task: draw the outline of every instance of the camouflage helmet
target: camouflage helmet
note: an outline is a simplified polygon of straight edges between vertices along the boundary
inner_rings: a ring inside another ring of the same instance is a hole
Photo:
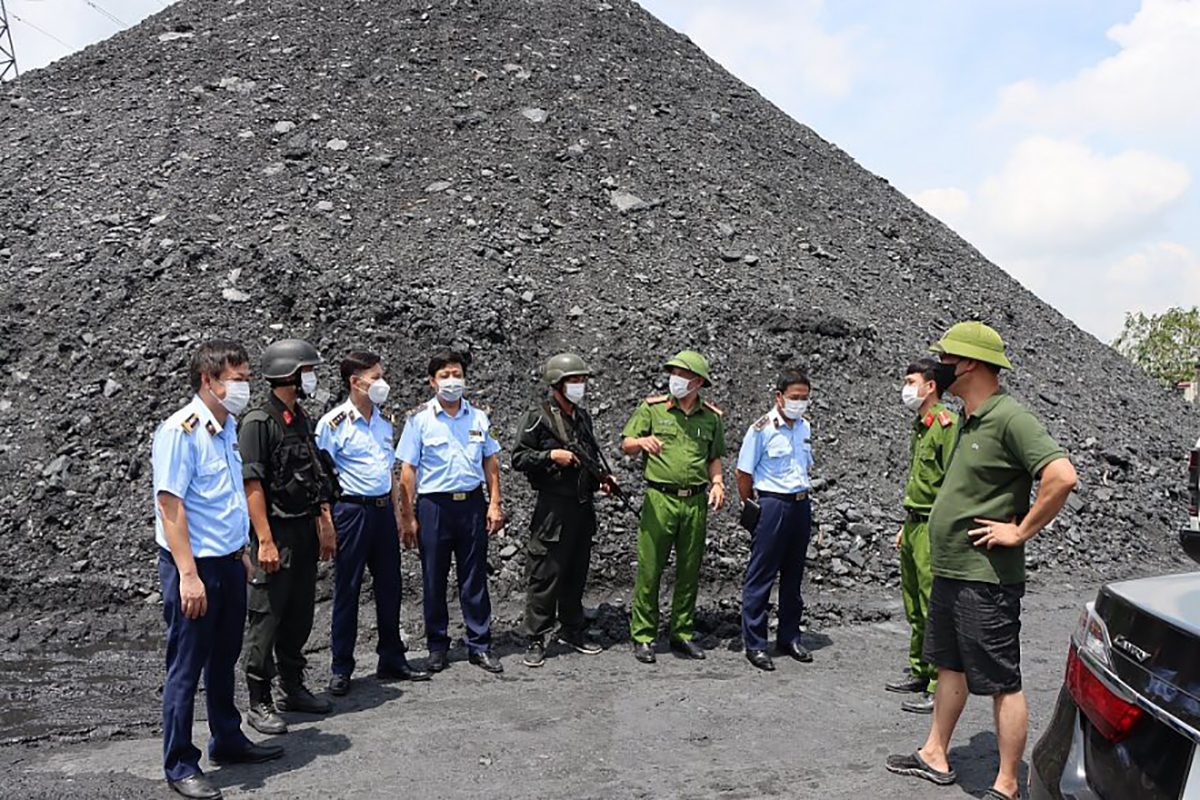
[[[967,358],[1011,370],[1012,365],[1005,353],[1004,341],[996,331],[982,322],[974,321],[965,321],[953,325],[938,342],[930,347],[931,352]]]
[[[283,379],[293,376],[304,367],[309,366],[316,367],[324,362],[314,345],[299,339],[284,339],[270,345],[263,351],[261,373],[266,379]]]
[[[543,379],[548,386],[555,386],[566,378],[576,376],[590,376],[591,373],[586,364],[580,356],[573,353],[560,353],[548,358],[543,370]]]
[[[702,378],[705,386],[711,385],[709,364],[706,358],[698,352],[686,350],[678,353],[664,365],[664,370],[668,370],[673,367],[680,368],[690,371]]]

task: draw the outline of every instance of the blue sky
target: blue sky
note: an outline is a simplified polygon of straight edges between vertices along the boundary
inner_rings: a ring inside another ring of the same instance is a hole
[[[708,0],[641,0],[643,6],[697,43],[724,66],[790,114],[886,178],[1085,329],[1108,341],[1119,331],[1124,312],[1200,304],[1200,202],[1194,176],[1200,171],[1200,0]],[[131,25],[167,5],[167,0],[7,0],[20,66],[29,70],[114,33],[119,28],[103,11]],[[34,29],[34,25],[64,41],[66,47]]]

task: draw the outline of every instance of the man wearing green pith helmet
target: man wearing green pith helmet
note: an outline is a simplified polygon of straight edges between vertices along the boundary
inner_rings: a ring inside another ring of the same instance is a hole
[[[631,629],[635,656],[641,663],[655,663],[654,641],[659,627],[659,587],[672,547],[676,553],[676,577],[671,616],[670,646],[683,658],[704,659],[705,653],[693,640],[695,607],[709,508],[718,510],[724,506],[722,459],[725,453],[724,428],[721,409],[700,399],[700,388],[711,385],[709,364],[702,354],[683,350],[665,364],[664,369],[670,374],[669,394],[645,398],[623,430],[622,450],[629,456],[642,455],[647,486],[638,533],[638,568],[632,604]]]

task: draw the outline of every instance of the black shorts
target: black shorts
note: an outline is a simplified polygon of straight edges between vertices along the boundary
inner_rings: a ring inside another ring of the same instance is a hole
[[[983,582],[958,580],[934,576],[925,633],[923,654],[925,661],[944,669],[965,673],[970,694],[992,696],[1020,691],[1022,687],[1020,641],[1020,621],[1021,600],[1025,591],[1025,583],[1002,585]]]

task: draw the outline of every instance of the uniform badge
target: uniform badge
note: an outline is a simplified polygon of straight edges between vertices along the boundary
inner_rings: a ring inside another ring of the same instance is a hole
[[[182,429],[189,435],[193,433],[199,421],[199,418],[197,414],[193,413],[186,419],[181,424]]]
[[[285,425],[290,426],[293,424],[295,418],[293,414],[289,410],[285,409],[282,415]]]
[[[469,443],[482,443],[485,437],[483,431],[479,430],[471,430],[469,433]]]
[[[346,417],[347,415],[346,411],[342,411],[331,419],[329,422],[330,429],[336,429]]]
[[[937,418],[939,423],[942,427],[948,427],[952,424],[952,419],[947,411],[944,410],[939,413]]]
[[[927,428],[932,426],[935,419],[934,413],[928,413],[923,419],[923,423]]]
[[[216,427],[213,422],[209,421],[206,425],[206,430],[210,436],[217,436],[217,431]]]
[[[763,415],[754,425],[754,430],[759,431],[763,430],[766,426],[770,419],[769,415]]]

